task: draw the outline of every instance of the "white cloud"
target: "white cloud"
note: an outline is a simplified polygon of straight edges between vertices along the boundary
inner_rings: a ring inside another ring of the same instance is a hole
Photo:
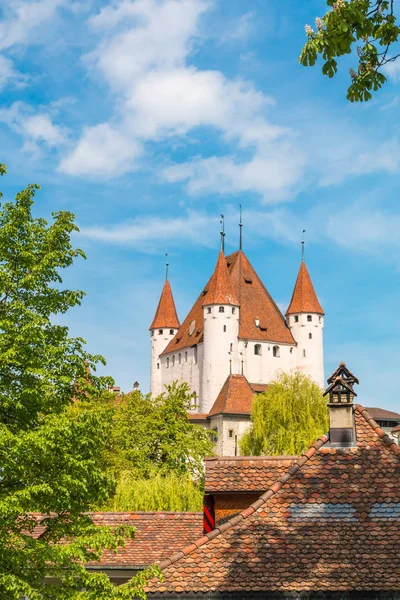
[[[33,152],[38,149],[38,144],[43,143],[50,148],[57,148],[63,145],[67,139],[67,129],[56,125],[52,121],[52,114],[43,109],[34,115],[33,109],[24,103],[20,102],[15,102],[10,108],[0,110],[0,122],[6,123],[9,127],[22,136],[25,142],[24,149],[28,151]]]
[[[0,89],[6,87],[6,85],[11,84],[19,86],[23,85],[27,82],[27,77],[15,69],[12,61],[4,56],[0,54]]]
[[[125,132],[106,123],[89,128],[85,128],[81,138],[71,153],[62,160],[59,169],[66,173],[81,176],[98,176],[105,178],[119,174],[133,169],[136,163],[136,159],[141,155],[141,147],[139,143],[127,136]]]
[[[96,49],[84,58],[88,68],[97,73],[107,82],[115,97],[115,112],[112,122],[124,138],[123,145],[135,144],[144,147],[148,141],[162,142],[170,138],[179,136],[184,140],[192,132],[201,127],[213,128],[225,142],[234,145],[233,155],[220,159],[213,157],[195,161],[183,167],[190,191],[196,192],[214,190],[214,181],[219,185],[218,192],[254,191],[262,196],[272,191],[270,200],[283,197],[301,174],[305,159],[296,148],[296,141],[290,130],[273,123],[266,118],[266,113],[274,104],[272,99],[259,91],[249,82],[227,78],[220,71],[200,70],[189,63],[199,31],[199,18],[214,4],[209,0],[121,0],[103,8],[90,22],[93,29],[101,34],[102,39]],[[91,134],[87,127],[75,150],[60,164],[60,169],[72,174],[90,174],[93,169],[98,173],[90,152],[86,155],[79,150]],[[110,177],[136,168],[134,161],[114,153],[114,159],[108,166],[107,173]],[[253,158],[244,162],[236,154],[237,150],[251,150]],[[168,180],[177,179],[178,168],[164,171]],[[200,177],[198,172],[204,168],[206,174]],[[78,151],[79,161],[73,159]]]
[[[389,62],[385,65],[384,66],[382,70],[387,77],[391,79],[395,82],[399,82],[400,78],[400,63],[399,59],[396,59],[395,61]]]
[[[215,245],[218,233],[218,219],[214,218],[209,215],[195,212],[190,212],[182,217],[169,218],[151,217],[141,217],[105,228],[97,226],[89,227],[80,227],[81,234],[90,239],[107,243],[130,246],[145,252],[153,252],[161,247],[165,249],[165,241],[171,246],[181,246],[182,242],[208,246]]]

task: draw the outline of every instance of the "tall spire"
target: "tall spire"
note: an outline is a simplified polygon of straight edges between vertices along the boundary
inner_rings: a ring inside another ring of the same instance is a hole
[[[226,304],[239,306],[238,300],[233,290],[229,273],[223,251],[221,250],[219,254],[214,272],[210,280],[208,291],[204,299],[203,306],[214,304]]]
[[[302,259],[296,282],[290,304],[286,312],[286,315],[298,313],[316,313],[324,316],[324,312],[319,302],[304,260]]]
[[[155,315],[149,329],[158,329],[165,328],[178,329],[180,325],[169,280],[166,278]],[[167,270],[168,268],[168,262],[167,264]],[[168,270],[167,272],[167,278],[168,276]]]
[[[243,227],[242,218],[242,208],[241,204],[239,204],[240,214],[240,220],[239,224],[240,234],[240,238],[239,249],[242,250],[242,231]]]

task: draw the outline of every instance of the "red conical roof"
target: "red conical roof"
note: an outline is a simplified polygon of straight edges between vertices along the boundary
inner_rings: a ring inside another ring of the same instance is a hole
[[[291,301],[285,315],[288,315],[298,313],[317,313],[323,315],[325,314],[319,302],[312,283],[311,279],[304,261],[302,261],[300,267],[293,293]]]
[[[178,329],[180,326],[169,280],[166,280],[164,284],[159,303],[156,311],[155,316],[149,329],[162,328],[171,328]]]
[[[214,304],[226,304],[239,306],[239,302],[236,295],[233,290],[224,254],[222,249],[219,254],[214,272],[210,280],[209,285],[208,292],[203,303],[203,306]]]
[[[234,374],[236,375],[229,375],[220,391],[208,416],[211,416],[219,414],[237,414],[250,415],[254,396],[254,392],[251,387],[246,378],[242,375]]]

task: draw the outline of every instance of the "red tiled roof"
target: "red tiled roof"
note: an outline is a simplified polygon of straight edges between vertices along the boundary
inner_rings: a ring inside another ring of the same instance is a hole
[[[326,445],[327,436],[323,436],[316,442],[255,502],[242,512],[174,554],[160,564],[165,580],[149,582],[148,591],[156,593],[197,593],[264,592],[337,591],[398,591],[400,587],[400,555],[394,542],[398,537],[400,510],[399,494],[400,484],[400,449],[372,418],[366,409],[357,404],[355,411],[357,448],[333,448]]]
[[[203,528],[203,513],[185,512],[105,512],[93,514],[93,521],[100,526],[107,526],[128,525],[136,528],[134,540],[127,540],[124,547],[120,548],[117,555],[111,551],[105,551],[101,561],[95,565],[108,566],[127,566],[135,568],[161,562],[170,556],[172,552],[176,551],[201,535]]]
[[[294,456],[268,456],[248,457],[237,456],[233,457],[214,457],[205,459],[205,493],[224,492],[234,492],[265,491],[286,472],[298,457]]]
[[[188,413],[188,417],[189,421],[206,420],[207,420],[208,416],[208,413]]]
[[[304,261],[302,261],[300,267],[291,300],[288,308],[286,312],[286,315],[297,313],[302,313],[306,312],[324,315],[324,312],[319,302],[312,283],[311,279]]]
[[[220,251],[214,272],[210,280],[207,293],[204,298],[203,305],[204,306],[216,304],[228,304],[237,306],[239,303],[237,298],[232,288],[230,279],[225,259],[224,253]]]
[[[400,423],[400,414],[398,413],[377,407],[367,407],[368,411],[375,420],[390,420],[399,421]]]
[[[250,262],[241,250],[226,257],[226,261],[232,289],[240,305],[239,338],[259,341],[267,341],[281,343],[296,344],[282,314],[256,273]],[[169,343],[162,354],[173,352],[203,342],[204,317],[203,312],[203,305],[209,292],[211,278],[204,288],[173,339]],[[255,319],[259,319],[259,326],[255,324]]]
[[[180,325],[176,310],[171,288],[169,280],[166,280],[164,284],[163,288],[155,316],[149,329],[162,328],[179,328]]]
[[[267,390],[268,386],[268,384],[259,384],[252,383],[248,384],[250,385],[254,393],[263,393]]]
[[[400,424],[396,426],[391,430],[393,434],[394,433],[400,432]]]
[[[219,414],[233,414],[250,415],[254,394],[254,393],[247,380],[243,375],[229,375],[221,389],[209,413],[209,416],[213,416]]]

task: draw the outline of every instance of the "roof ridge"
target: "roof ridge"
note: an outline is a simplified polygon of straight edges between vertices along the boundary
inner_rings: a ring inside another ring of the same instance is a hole
[[[390,450],[398,457],[400,456],[400,448],[388,434],[383,431],[383,430],[370,414],[366,408],[359,404],[355,405],[355,407],[367,423]]]
[[[303,466],[328,440],[328,436],[324,434],[303,453],[294,464],[290,466],[287,472],[279,479],[263,494],[253,503],[246,509],[233,517],[210,532],[204,535],[193,543],[179,551],[173,554],[158,565],[161,571],[175,563],[185,556],[190,554],[199,548],[249,517],[282,488]]]

